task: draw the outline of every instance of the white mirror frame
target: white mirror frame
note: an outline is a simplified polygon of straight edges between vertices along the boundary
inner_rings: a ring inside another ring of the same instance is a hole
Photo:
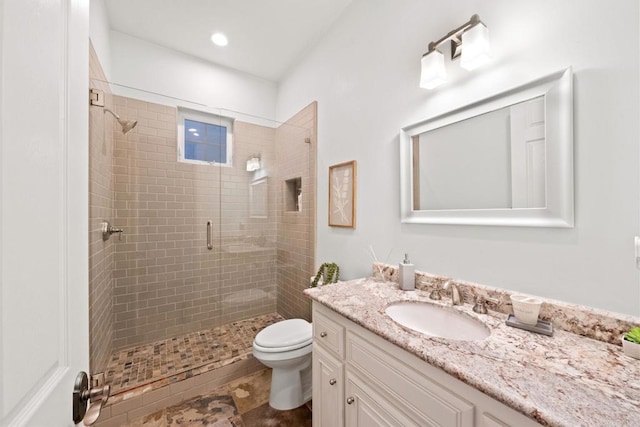
[[[408,223],[541,227],[574,227],[573,138],[573,105],[572,70],[568,68],[532,82],[498,94],[488,98],[403,128],[400,134],[400,146],[401,222]],[[413,210],[413,150],[412,137],[419,134],[534,98],[545,95],[546,169],[546,207],[536,208],[420,210]]]

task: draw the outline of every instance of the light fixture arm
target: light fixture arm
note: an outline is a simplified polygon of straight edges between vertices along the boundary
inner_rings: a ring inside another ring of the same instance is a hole
[[[458,58],[461,54],[461,36],[463,32],[480,23],[484,25],[480,19],[478,13],[471,16],[470,20],[457,28],[451,31],[441,38],[434,42],[430,42],[428,46],[428,50],[425,55],[434,51],[438,46],[451,39],[451,59],[453,60]]]

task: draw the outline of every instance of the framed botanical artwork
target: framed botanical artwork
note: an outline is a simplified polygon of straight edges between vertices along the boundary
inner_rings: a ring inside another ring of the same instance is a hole
[[[329,167],[329,187],[328,220],[329,226],[349,228],[355,228],[356,224],[356,160],[333,165]]]

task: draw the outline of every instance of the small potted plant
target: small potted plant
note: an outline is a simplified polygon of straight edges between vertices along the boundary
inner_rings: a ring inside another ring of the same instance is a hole
[[[323,284],[336,283],[339,279],[339,266],[335,263],[323,263],[320,267],[311,284],[311,287],[315,287]]]
[[[625,354],[636,359],[640,359],[640,327],[635,327],[628,332],[623,336],[622,343],[623,350]]]

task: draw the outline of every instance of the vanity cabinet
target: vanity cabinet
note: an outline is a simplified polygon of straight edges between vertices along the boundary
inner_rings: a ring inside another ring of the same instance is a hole
[[[536,422],[420,359],[416,356],[396,346],[315,301],[313,305],[313,427],[392,426],[519,427],[540,426]]]
[[[332,356],[326,351],[319,346],[314,345],[312,361],[313,389],[313,422],[314,426],[329,426],[342,427],[344,424],[344,393],[345,389],[344,380],[344,363]]]

